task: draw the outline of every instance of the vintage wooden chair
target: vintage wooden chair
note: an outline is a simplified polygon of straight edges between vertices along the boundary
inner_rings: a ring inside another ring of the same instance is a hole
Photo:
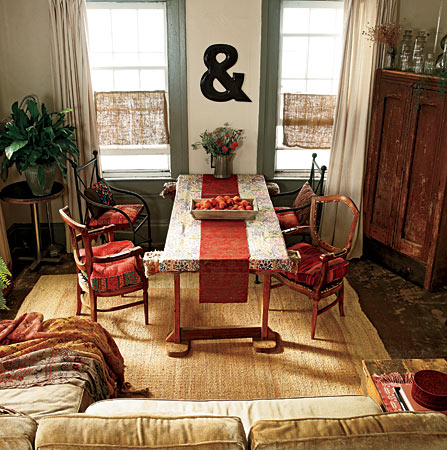
[[[114,223],[116,229],[130,229],[132,232],[132,241],[137,245],[146,245],[150,251],[152,248],[150,212],[149,208],[142,196],[134,192],[114,187],[108,184],[100,175],[98,164],[98,150],[93,150],[93,158],[83,165],[79,166],[73,161],[71,161],[73,169],[76,191],[79,214],[82,222],[90,229],[96,228]],[[137,198],[135,204],[115,204],[111,191]],[[147,238],[137,241],[137,234],[146,223],[147,225]],[[86,206],[85,211],[82,206],[82,200],[84,200]]]
[[[303,237],[310,234],[309,223],[309,216],[310,212],[311,198],[316,195],[320,197],[323,193],[325,174],[327,170],[325,165],[320,167],[316,161],[317,154],[313,152],[311,169],[309,178],[303,186],[294,190],[270,195],[272,201],[277,198],[296,195],[292,206],[278,206],[274,207],[276,213],[284,236],[301,235]]]
[[[129,241],[114,241],[113,231],[116,225],[110,224],[97,229],[89,230],[86,225],[80,224],[73,220],[68,205],[59,210],[61,217],[68,226],[72,240],[72,247],[78,275],[77,292],[77,315],[81,314],[82,305],[89,307],[92,321],[97,321],[97,312],[113,311],[144,304],[145,325],[149,322],[148,312],[148,280],[145,275],[142,261],[143,249]],[[97,308],[97,297],[123,296],[134,291],[143,290],[143,300],[103,309]],[[92,246],[92,242],[102,235],[107,235],[109,242],[96,246]],[[83,293],[89,294],[89,304],[83,301]],[[83,248],[79,247],[82,242]]]
[[[310,229],[312,244],[301,242],[291,246],[287,250],[294,250],[299,252],[301,257],[300,263],[294,272],[280,271],[271,275],[281,283],[272,285],[272,289],[283,285],[308,296],[313,302],[313,308],[311,332],[311,338],[314,340],[317,317],[338,303],[340,315],[344,316],[343,304],[344,290],[344,277],[348,274],[349,263],[346,259],[351,247],[353,238],[359,218],[359,211],[353,201],[347,197],[339,195],[332,195],[328,196],[314,196],[311,201],[310,216]],[[346,205],[352,213],[352,220],[346,242],[343,248],[337,248],[323,241],[318,232],[317,225],[317,205],[334,202]],[[337,298],[329,304],[319,309],[319,302],[335,293]]]

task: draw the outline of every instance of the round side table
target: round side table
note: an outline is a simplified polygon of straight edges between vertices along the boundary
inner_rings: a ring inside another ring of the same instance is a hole
[[[40,229],[38,205],[41,203],[46,203],[48,209],[48,203],[49,202],[61,196],[64,191],[64,187],[61,183],[57,182],[54,183],[51,193],[44,196],[35,196],[31,191],[26,181],[22,181],[7,185],[0,191],[0,198],[4,201],[8,203],[26,205],[30,205],[31,209],[31,213],[34,225],[36,241],[36,257],[22,257],[19,259],[33,261],[30,267],[31,272],[32,271],[36,270],[41,263],[59,263],[62,257],[42,257],[40,233]],[[52,237],[51,229],[51,225],[49,222],[50,234]],[[47,215],[48,217],[48,210],[47,208]]]

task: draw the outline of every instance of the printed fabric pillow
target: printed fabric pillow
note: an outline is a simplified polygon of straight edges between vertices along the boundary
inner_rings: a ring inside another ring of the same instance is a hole
[[[90,200],[110,206],[114,206],[116,204],[113,198],[112,193],[110,189],[104,180],[99,180],[99,181],[84,191],[85,196]],[[87,204],[88,207],[92,215],[95,219],[99,218],[107,209],[95,205]]]
[[[307,225],[309,222],[310,210],[310,206],[311,198],[316,195],[308,181],[302,186],[302,187],[294,201],[292,207],[294,208],[304,206],[308,204],[308,207],[295,211],[298,221],[299,225]]]

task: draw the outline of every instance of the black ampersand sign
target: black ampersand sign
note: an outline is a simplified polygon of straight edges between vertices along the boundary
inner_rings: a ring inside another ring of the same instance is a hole
[[[244,73],[234,73],[232,78],[226,71],[237,62],[238,56],[237,50],[233,46],[225,44],[214,44],[207,48],[204,54],[204,62],[208,69],[203,75],[200,82],[201,91],[205,97],[213,101],[223,102],[232,100],[233,99],[237,101],[251,102],[251,100],[241,89],[244,79]],[[225,89],[225,92],[220,92],[215,89],[213,85],[214,79],[217,79]],[[216,58],[219,53],[223,53],[226,57],[224,61],[218,62]]]

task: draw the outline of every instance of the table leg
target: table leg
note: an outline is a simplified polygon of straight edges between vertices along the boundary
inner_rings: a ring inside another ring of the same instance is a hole
[[[185,356],[188,354],[190,347],[189,341],[181,341],[180,312],[180,274],[175,272],[174,277],[174,331],[169,334],[166,340],[167,341],[167,345],[166,349],[169,356],[180,357]]]
[[[267,273],[263,275],[263,302],[262,306],[261,329],[261,339],[253,339],[253,345],[256,351],[261,352],[270,351],[275,349],[277,345],[277,334],[268,328],[268,317],[269,307],[271,288],[271,275]]]

